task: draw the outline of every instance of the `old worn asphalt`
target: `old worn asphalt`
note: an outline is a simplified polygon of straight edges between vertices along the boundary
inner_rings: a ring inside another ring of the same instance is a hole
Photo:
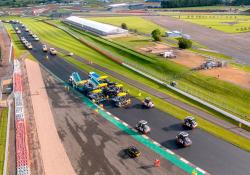
[[[198,166],[213,174],[226,175],[246,175],[250,174],[250,168],[249,164],[250,160],[250,153],[242,150],[226,142],[203,131],[199,129],[192,131],[187,131],[191,134],[191,138],[193,142],[193,146],[184,149],[176,146],[175,137],[178,132],[184,130],[181,126],[181,121],[171,116],[156,109],[145,110],[141,108],[141,102],[133,98],[133,105],[128,109],[116,108],[106,105],[105,108],[112,113],[129,124],[134,126],[136,122],[142,119],[148,120],[152,130],[150,137],[193,163]],[[45,58],[46,54],[42,52],[42,46],[40,42],[32,41],[31,37],[26,34],[23,30],[21,36],[25,36],[28,40],[32,42],[33,48],[30,52],[41,64],[62,80],[67,81],[69,75],[74,71],[78,71],[83,78],[87,78],[87,74],[61,58],[57,56],[49,56],[49,60]]]

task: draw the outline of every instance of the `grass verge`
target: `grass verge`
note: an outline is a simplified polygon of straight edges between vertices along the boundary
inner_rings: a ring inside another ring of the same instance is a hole
[[[5,108],[3,110],[2,108],[0,119],[0,174],[3,174],[3,170],[5,157],[5,152],[6,138],[7,128],[8,114],[8,110],[9,109]]]

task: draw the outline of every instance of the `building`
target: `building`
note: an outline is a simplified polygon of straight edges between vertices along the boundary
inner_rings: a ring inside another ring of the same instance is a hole
[[[187,34],[185,34],[179,31],[166,31],[165,33],[167,37],[178,37],[176,38],[181,37],[188,39],[191,39],[191,36]]]
[[[145,0],[144,2],[144,6],[147,8],[161,8],[161,4],[162,0]]]
[[[128,30],[125,30],[118,27],[107,24],[102,23],[86,19],[77,17],[75,16],[70,16],[63,21],[68,24],[78,28],[84,30],[97,34],[105,36],[109,35],[124,34],[128,33]]]
[[[108,5],[108,10],[115,11],[130,10],[136,10],[143,9],[145,8],[144,3],[122,3],[118,4],[114,4]]]

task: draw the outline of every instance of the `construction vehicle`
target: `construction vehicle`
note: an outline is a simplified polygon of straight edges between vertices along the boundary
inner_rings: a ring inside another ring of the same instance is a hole
[[[117,84],[113,83],[113,84],[108,85],[108,87],[103,89],[103,92],[105,96],[109,98],[114,98],[112,97],[118,96],[116,95],[122,92],[124,92],[123,87],[123,85],[121,84]]]
[[[91,101],[98,104],[103,101],[105,100],[105,95],[104,97],[103,93],[101,89],[97,89],[90,91],[87,96],[88,96]]]
[[[69,84],[80,91],[83,91],[84,87],[84,84],[87,83],[87,80],[82,80],[80,76],[77,72],[73,72],[70,76],[68,82]]]
[[[143,102],[144,103],[142,103],[144,107],[149,108],[153,108],[154,107],[154,103],[152,101],[150,97],[146,97]]]
[[[120,107],[126,107],[131,104],[131,100],[126,92],[120,92],[122,93],[118,93],[117,96],[113,97],[111,100],[111,102],[115,105],[113,106]]]

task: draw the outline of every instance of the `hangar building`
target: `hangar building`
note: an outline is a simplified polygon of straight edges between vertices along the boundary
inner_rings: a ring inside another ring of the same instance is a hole
[[[90,32],[105,36],[108,35],[124,34],[128,33],[128,30],[125,30],[118,27],[107,24],[102,23],[86,19],[77,17],[75,16],[70,16],[63,21],[68,24],[83,30],[86,30]]]

